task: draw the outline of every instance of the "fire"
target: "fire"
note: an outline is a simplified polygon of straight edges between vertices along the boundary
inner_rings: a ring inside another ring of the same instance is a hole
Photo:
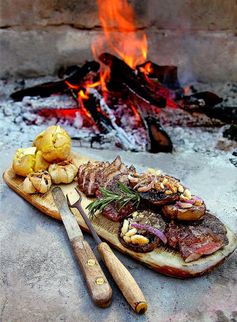
[[[89,99],[89,96],[81,89],[78,93],[78,99]]]
[[[115,0],[111,1],[107,0],[98,0],[98,7],[99,17],[104,31],[106,42],[110,52],[114,52],[132,68],[134,68],[145,61],[147,56],[147,39],[145,33],[138,33],[136,28],[134,11],[131,5],[125,0]],[[66,81],[66,83],[71,90],[77,92],[77,99],[82,107],[83,109],[83,101],[89,99],[90,88],[100,87],[104,97],[106,100],[106,90],[107,92],[106,84],[108,83],[110,76],[110,70],[108,66],[102,65],[100,69],[100,77],[99,81],[93,82],[86,81],[80,85],[73,85]],[[97,59],[99,54],[104,51],[104,42],[102,38],[98,38],[92,45],[92,50],[93,56]]]
[[[128,4],[127,0],[98,0],[98,5],[99,17],[104,31],[107,44],[110,52],[114,52],[132,68],[135,68],[137,64],[142,64],[146,60],[147,54],[147,39],[145,33],[138,33],[135,22],[135,17],[134,12],[132,6]],[[92,50],[95,54],[95,48],[101,47],[101,43],[93,44]]]
[[[152,68],[152,63],[151,62],[147,62],[144,66],[144,71],[147,75],[148,74],[152,73],[153,69]]]

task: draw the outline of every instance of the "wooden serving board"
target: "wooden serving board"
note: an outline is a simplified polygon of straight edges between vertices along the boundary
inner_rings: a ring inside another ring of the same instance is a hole
[[[161,246],[151,252],[143,254],[134,252],[124,247],[119,241],[117,236],[119,225],[119,223],[111,221],[100,215],[93,220],[93,225],[99,236],[121,252],[137,260],[156,271],[166,275],[184,278],[203,275],[208,272],[221,263],[234,251],[237,246],[237,237],[231,230],[227,228],[227,236],[229,240],[229,244],[222,249],[209,256],[190,263],[185,263],[178,253],[168,248]],[[54,203],[51,191],[43,195],[37,194],[32,195],[25,193],[22,189],[23,178],[16,175],[10,167],[4,172],[3,177],[8,186],[27,201],[45,214],[56,219],[61,220],[61,218]],[[73,189],[76,185],[76,181],[72,183],[67,185],[60,185],[64,193],[69,195],[69,197],[72,202],[76,200],[76,194]],[[77,210],[73,210],[77,220],[82,229],[89,231],[83,219]],[[74,160],[77,165],[90,161],[88,157],[79,155],[74,155]],[[87,214],[86,206],[93,200],[83,195],[82,205]]]

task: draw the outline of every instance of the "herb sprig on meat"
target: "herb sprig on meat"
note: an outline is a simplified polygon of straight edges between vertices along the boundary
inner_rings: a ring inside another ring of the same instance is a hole
[[[97,199],[89,204],[86,208],[90,211],[90,216],[94,216],[96,212],[101,212],[105,207],[114,202],[118,203],[119,210],[120,210],[129,203],[131,203],[136,207],[139,205],[140,201],[140,194],[135,191],[127,187],[127,186],[120,182],[118,182],[119,192],[114,192],[109,190],[105,188],[100,188],[101,196]]]

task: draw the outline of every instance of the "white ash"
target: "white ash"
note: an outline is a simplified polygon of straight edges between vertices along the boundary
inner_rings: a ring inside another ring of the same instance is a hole
[[[60,119],[56,117],[48,118],[37,115],[36,112],[43,108],[61,109],[62,108],[75,108],[76,104],[72,97],[65,95],[54,95],[48,98],[25,97],[22,102],[14,102],[9,97],[10,93],[23,86],[21,81],[0,81],[0,129],[1,133],[0,146],[3,148],[29,146],[36,135],[50,125],[58,124],[63,126],[69,133],[73,140],[74,145],[86,147],[90,147],[92,138],[94,139],[93,148],[115,149],[119,148],[114,131],[105,136],[99,136],[96,128],[87,128],[83,127],[83,119],[79,112],[76,113],[76,117],[70,120]],[[230,154],[236,146],[236,143],[223,138],[222,134],[226,126],[221,125],[221,122],[211,120],[204,115],[192,116],[188,113],[180,110],[164,109],[160,115],[160,120],[168,134],[169,134],[174,145],[175,151],[197,151],[216,155],[224,153]],[[126,133],[132,135],[137,145],[137,150],[144,151],[146,144],[146,135],[145,130],[136,128],[136,118],[131,116],[128,119],[124,114],[120,120]],[[199,90],[212,90],[221,96],[225,96],[231,106],[237,105],[237,88],[236,84],[223,86],[218,85],[216,91],[214,85],[204,86],[202,83],[200,86],[196,85]],[[25,87],[43,83],[53,79],[48,77],[25,81]]]

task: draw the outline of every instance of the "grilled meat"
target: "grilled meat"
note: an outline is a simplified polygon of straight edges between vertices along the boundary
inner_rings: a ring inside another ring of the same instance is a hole
[[[163,175],[159,172],[151,172],[147,172],[140,175],[136,173],[132,176],[131,174],[129,177],[130,183],[133,187],[133,189],[140,193],[141,198],[148,203],[156,206],[160,206],[166,204],[172,203],[179,200],[181,193],[185,193],[185,188],[181,185],[179,181],[171,176]]]
[[[95,197],[100,187],[106,188],[113,179],[115,177],[122,174],[128,174],[134,171],[134,167],[129,168],[123,164],[119,156],[111,163],[107,162],[90,162],[80,165],[78,171],[78,184],[80,189],[89,197]]]
[[[126,204],[125,206],[120,209],[118,205],[117,204],[113,202],[107,206],[102,210],[102,215],[107,218],[113,221],[117,222],[122,220],[122,219],[126,217],[130,214],[135,210],[132,204],[130,203]]]
[[[191,195],[190,191],[183,186],[177,179],[153,170],[140,174],[137,173],[134,167],[127,168],[122,162],[119,156],[112,163],[106,162],[89,162],[80,166],[78,172],[78,183],[80,188],[87,196],[96,197],[102,201],[105,199],[104,207],[101,207],[102,214],[109,219],[113,221],[119,221],[123,220],[119,230],[119,239],[124,246],[138,252],[147,252],[153,250],[160,242],[160,238],[163,242],[167,242],[168,246],[179,251],[185,262],[189,262],[194,261],[203,256],[212,254],[225,245],[227,240],[225,227],[215,216],[206,213],[206,208],[204,202],[200,198]],[[146,207],[162,206],[162,215],[172,221],[167,226],[164,233],[157,226],[161,227],[164,222],[160,215],[152,213]],[[121,204],[131,195],[136,197],[142,201],[139,205],[140,210],[136,211],[134,204],[128,198],[121,209]],[[125,191],[121,191],[121,182],[125,188]],[[101,186],[108,190],[100,191]],[[172,220],[182,221],[182,223],[175,222]],[[112,199],[107,203],[106,198]],[[126,191],[127,186],[131,189]],[[106,197],[106,191],[109,193]]]
[[[172,203],[179,200],[179,194],[177,193],[173,193],[169,195],[165,194],[166,193],[156,191],[154,190],[149,190],[151,191],[139,193],[143,201],[146,202],[151,205],[157,206],[161,206],[163,205]]]
[[[119,221],[128,216],[134,211],[135,211],[135,208],[131,202],[127,203],[124,207],[120,208],[122,207],[117,203],[113,202],[108,205],[102,210],[102,215],[111,220],[116,222]],[[126,174],[121,173],[119,174],[118,174],[108,183],[106,188],[111,191],[116,193],[120,191],[118,184],[118,182],[120,182],[127,186],[129,184],[128,179],[128,175]],[[97,197],[100,197],[100,193],[99,190],[97,193]]]
[[[226,232],[225,226],[221,223],[219,219],[209,213],[205,215],[204,220],[200,223],[194,222],[191,224],[186,224],[169,223],[165,230],[165,234],[167,238],[168,245],[173,248],[179,250],[180,253],[185,262],[190,262],[198,259],[203,256],[212,254],[222,247],[227,243]]]

